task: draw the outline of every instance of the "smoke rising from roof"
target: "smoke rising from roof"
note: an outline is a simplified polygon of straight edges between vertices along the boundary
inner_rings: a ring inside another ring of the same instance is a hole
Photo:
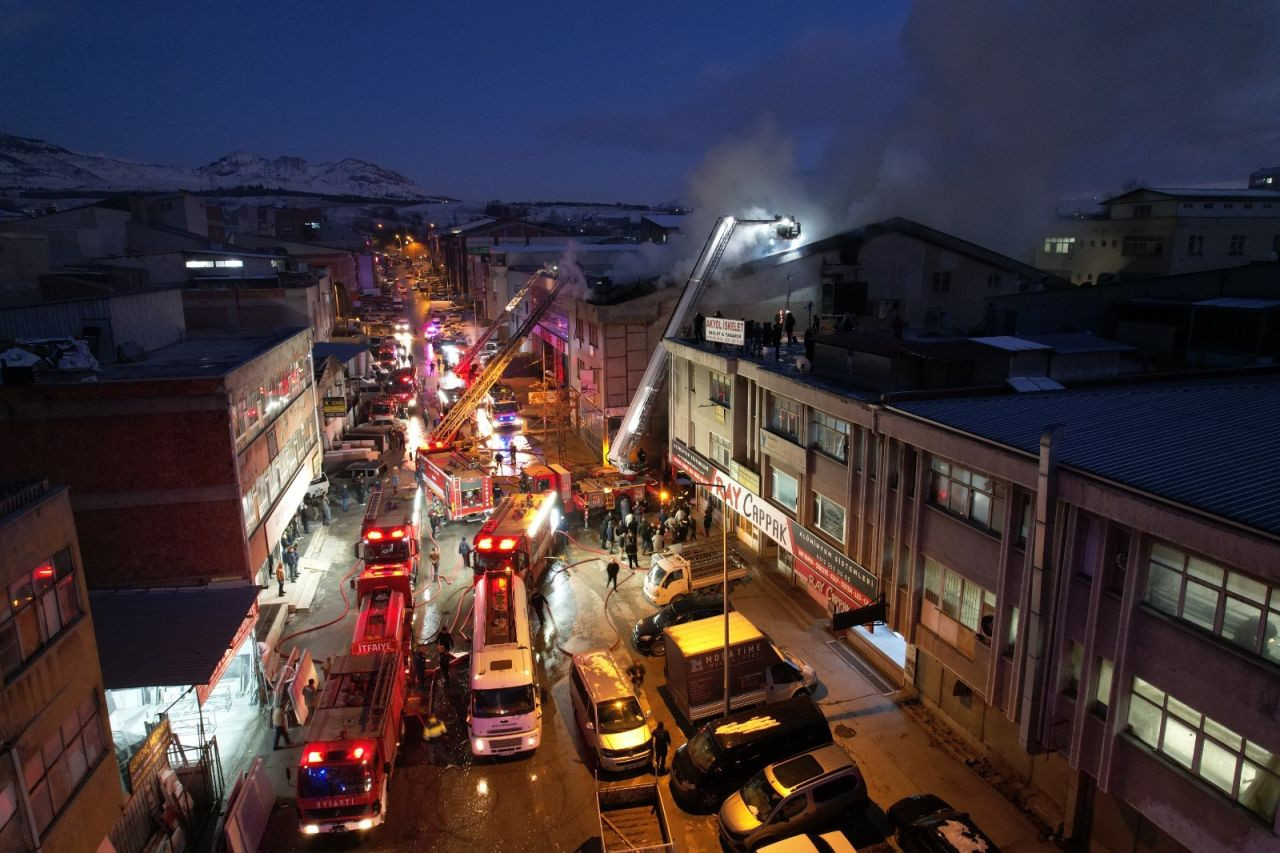
[[[1241,185],[1249,172],[1280,157],[1280,20],[1272,4],[1247,2],[1224,6],[1174,0],[1157,4],[1138,0],[999,2],[976,7],[942,0],[918,0],[898,39],[901,68],[886,64],[884,76],[826,92],[829,109],[822,115],[797,114],[788,104],[761,103],[755,120],[712,149],[689,179],[691,201],[698,210],[685,254],[696,254],[717,215],[793,214],[802,222],[805,242],[892,216],[904,216],[1024,260],[1052,220],[1055,201],[1069,194],[1109,192],[1138,174],[1164,186],[1224,182]],[[862,63],[858,36],[847,36],[848,63]],[[725,97],[738,97],[731,82],[724,86]]]

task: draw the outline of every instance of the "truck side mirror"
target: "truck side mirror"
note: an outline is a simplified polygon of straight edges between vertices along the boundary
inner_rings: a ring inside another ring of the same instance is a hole
[[[358,559],[363,559],[362,548],[363,541],[358,541],[353,545],[354,556]]]

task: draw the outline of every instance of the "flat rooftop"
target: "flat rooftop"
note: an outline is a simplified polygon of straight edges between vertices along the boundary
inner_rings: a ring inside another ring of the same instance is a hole
[[[305,332],[305,327],[292,328],[189,331],[187,339],[150,352],[144,359],[135,362],[104,365],[95,373],[58,374],[42,375],[39,384],[62,384],[88,382],[124,382],[163,379],[195,379],[223,377],[283,342]]]

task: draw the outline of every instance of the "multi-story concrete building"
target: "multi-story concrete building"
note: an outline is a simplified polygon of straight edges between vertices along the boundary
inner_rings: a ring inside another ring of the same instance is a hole
[[[1104,200],[1102,214],[1062,219],[1035,249],[1033,264],[1077,285],[1094,285],[1114,278],[1168,276],[1280,259],[1280,185],[1254,183],[1254,189],[1195,189],[1139,188]]]
[[[98,849],[117,816],[124,799],[114,757],[97,648],[71,506],[66,488],[51,489],[45,480],[0,482],[0,582],[8,592],[0,606],[0,850],[60,853]]]
[[[721,309],[726,317],[765,321],[784,308],[792,311],[801,331],[815,314],[835,322],[848,315],[862,328],[890,328],[897,319],[910,328],[970,332],[983,322],[988,298],[999,295],[1064,287],[1066,283],[1040,270],[980,246],[902,218],[892,218],[722,269],[708,290],[702,304]]]
[[[818,338],[813,365],[753,357],[670,339],[670,462],[700,485],[700,496],[718,503],[743,547],[763,557],[784,579],[837,612],[885,599],[888,625],[850,631],[851,643],[1000,769],[1028,784],[1028,804],[1070,837],[1101,850],[1278,850],[1280,785],[1280,504],[1270,498],[1269,462],[1280,449],[1280,379],[1273,373],[1132,385],[1113,379],[1052,391],[1012,394],[996,373],[969,391],[885,393],[860,376],[867,362],[847,339]],[[928,362],[958,385],[974,385],[973,358],[963,347],[914,353],[879,352],[878,357]],[[880,376],[911,375],[891,365]],[[945,362],[971,365],[955,374]]]
[[[280,552],[281,535],[294,518],[310,480],[321,470],[309,329],[188,332],[183,340],[146,353],[144,358],[104,366],[92,376],[37,375],[33,384],[0,386],[0,443],[24,451],[0,455],[0,475],[47,476],[70,487],[91,587],[186,585],[227,578],[252,583],[266,576]]]

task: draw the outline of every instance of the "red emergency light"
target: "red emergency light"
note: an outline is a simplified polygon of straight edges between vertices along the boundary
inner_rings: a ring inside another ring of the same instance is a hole
[[[411,377],[405,376],[400,377],[400,382],[406,384],[410,383],[412,381]]]
[[[476,549],[485,551],[493,549],[493,537],[484,537],[476,541]]]
[[[367,533],[365,537],[368,540],[381,540],[383,537],[383,533],[379,530],[372,530]]]
[[[54,574],[54,570],[52,566],[46,564],[35,569],[34,574],[36,578],[51,578]]]
[[[305,763],[310,764],[315,764],[323,761],[323,753],[319,751],[311,751],[306,754]]]
[[[399,539],[404,537],[405,531],[401,528],[397,528],[392,530],[390,534],[391,538],[395,539]]]
[[[365,752],[364,747],[357,747],[351,751],[351,759],[358,759],[362,758]]]
[[[512,538],[504,538],[499,542],[498,549],[506,551],[515,549],[516,544],[516,539]]]

